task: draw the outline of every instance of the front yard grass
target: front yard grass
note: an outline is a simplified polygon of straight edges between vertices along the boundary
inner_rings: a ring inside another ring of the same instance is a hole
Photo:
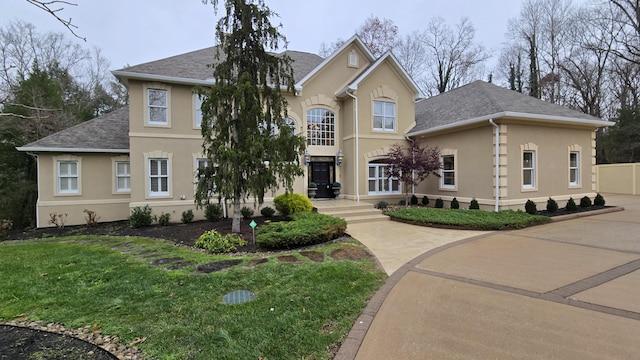
[[[458,228],[481,230],[493,230],[516,229],[543,223],[550,221],[548,217],[537,215],[530,215],[521,211],[505,210],[498,212],[494,212],[478,210],[442,209],[419,207],[421,208],[405,208],[392,211],[385,213],[392,218],[407,222],[426,225],[460,227]]]
[[[301,261],[294,264],[277,262],[274,255],[268,255],[269,261],[254,268],[240,265],[224,271],[203,275],[193,275],[194,267],[171,271],[148,265],[149,261],[111,248],[121,243],[134,242],[136,246],[160,250],[169,257],[177,256],[199,262],[229,259],[229,256],[217,256],[174,246],[171,242],[142,238],[94,237],[80,237],[37,240],[0,242],[0,322],[19,318],[59,323],[72,328],[94,324],[106,335],[117,335],[123,344],[146,337],[146,341],[137,345],[148,355],[157,359],[326,359],[344,338],[374,292],[382,285],[386,276],[369,261],[335,261],[327,255],[322,263],[313,262],[293,252]],[[224,295],[235,290],[251,290],[257,299],[240,305],[226,305],[221,301]],[[327,244],[313,249],[326,253],[342,245]],[[245,264],[256,255],[241,257]]]

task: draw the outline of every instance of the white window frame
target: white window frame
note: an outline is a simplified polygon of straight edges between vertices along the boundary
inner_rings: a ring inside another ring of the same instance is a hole
[[[147,162],[148,170],[148,181],[149,179],[148,192],[149,196],[166,196],[170,195],[170,163],[168,158],[149,158]],[[153,175],[152,170],[152,162],[157,162],[157,167],[158,173]],[[166,163],[166,174],[162,174],[162,162]],[[162,190],[162,180],[166,178],[166,190]],[[157,188],[155,191],[153,184],[153,179],[158,179],[157,184]]]
[[[80,193],[80,166],[78,160],[57,160],[56,162],[57,182],[56,180],[57,186],[56,186],[58,194],[67,195],[71,194],[76,195]],[[73,171],[65,172],[63,175],[62,168],[63,165],[73,165]],[[63,190],[63,183],[67,183],[65,184],[69,187]],[[75,180],[75,187],[71,186],[73,181],[71,180]]]
[[[536,150],[523,150],[522,153],[522,188],[530,190],[536,188],[537,184],[537,173],[536,169],[537,165],[536,160]],[[525,166],[525,154],[531,154],[531,166]],[[525,183],[525,172],[530,172],[530,177],[531,183],[529,184]]]
[[[319,107],[309,109],[306,113],[307,125],[307,145],[312,146],[336,146],[336,117],[334,112],[328,109]],[[332,121],[326,124],[323,124],[323,119],[328,118]]]
[[[358,66],[358,55],[355,51],[351,51],[348,56],[348,66],[357,68]]]
[[[445,154],[440,156],[441,168],[440,188],[443,190],[457,190],[457,158],[455,154]],[[445,169],[445,158],[452,158],[452,163],[453,169]],[[453,177],[453,184],[449,184],[445,183],[447,174],[451,174]]]
[[[386,169],[391,166],[390,164],[370,162],[367,169],[368,180],[367,185],[368,195],[375,195],[402,194],[402,184],[398,178],[392,177],[388,177]],[[371,191],[370,184],[371,181],[374,181],[376,190]],[[397,190],[393,191],[394,182],[397,182]],[[374,168],[374,174],[375,175],[371,176],[371,169]],[[386,188],[387,190],[383,190]]]
[[[395,102],[383,101],[377,100],[373,100],[373,115],[372,119],[373,121],[372,126],[373,130],[377,131],[392,132],[396,132],[397,122],[397,107]],[[376,118],[380,118],[381,123],[381,127],[376,127]],[[377,106],[375,105],[380,105],[382,108],[382,113],[376,110]],[[392,111],[392,115],[389,115],[387,111],[390,107]],[[392,126],[390,128],[386,125],[390,122]]]
[[[202,118],[203,120],[201,107],[202,105],[202,99],[200,94],[194,93],[193,97],[194,111],[194,129],[200,129],[202,124]]]
[[[131,189],[131,166],[130,161],[115,160],[114,163],[114,172],[115,180],[114,178],[115,189],[114,189],[116,193],[130,193]],[[119,170],[119,165],[126,165],[126,170],[123,174]],[[120,180],[124,180],[125,186],[121,187],[120,184]]]
[[[580,152],[578,151],[570,151],[569,154],[569,186],[572,187],[579,187],[580,185]],[[575,155],[575,166],[572,166],[572,155]],[[572,182],[572,173],[575,173],[575,178]]]
[[[146,118],[145,124],[151,126],[170,127],[170,92],[169,94],[170,89],[168,87],[160,86],[150,86],[145,88],[145,92]],[[151,94],[155,91],[164,93],[164,104],[151,104]],[[152,120],[152,109],[163,109],[165,115],[164,120],[160,121],[156,121]]]

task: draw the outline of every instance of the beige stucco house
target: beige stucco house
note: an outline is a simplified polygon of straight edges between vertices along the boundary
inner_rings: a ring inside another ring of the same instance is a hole
[[[285,51],[293,60],[296,94],[287,94],[289,124],[307,137],[307,156],[300,162],[306,171],[294,184],[295,191],[306,194],[309,181],[318,184],[317,198],[334,198],[330,187],[336,181],[342,183],[341,198],[375,203],[380,200],[394,201],[403,198],[402,184],[386,176],[386,155],[391,145],[419,138],[423,145],[436,146],[442,151],[442,177],[429,179],[414,189],[417,195],[450,200],[455,196],[462,204],[476,198],[484,208],[521,208],[528,198],[543,203],[550,195],[558,200],[594,194],[595,130],[611,123],[480,81],[429,99],[422,99],[418,88],[390,51],[376,59],[358,37],[354,36],[326,60],[309,52]],[[150,205],[155,214],[170,213],[173,221],[179,221],[182,212],[192,208],[200,218],[203,213],[194,209],[195,171],[206,161],[201,153],[199,98],[194,94],[194,87],[212,85],[211,69],[206,66],[213,61],[214,47],[117,70],[112,73],[129,89],[129,106],[19,148],[37,157],[39,196],[37,206],[37,227],[46,227],[51,213],[67,213],[67,224],[84,224],[84,209],[95,211],[105,221],[126,219],[133,207]],[[265,199],[268,206],[274,195]]]

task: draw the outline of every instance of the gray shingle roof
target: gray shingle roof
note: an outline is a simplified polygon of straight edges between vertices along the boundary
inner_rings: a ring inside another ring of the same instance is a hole
[[[125,68],[117,71],[179,78],[199,80],[206,80],[212,78],[212,69],[206,65],[213,64],[215,60],[215,46],[206,48],[170,57]],[[320,56],[313,54],[304,52],[288,50],[276,55],[287,54],[293,61],[294,78],[296,81],[303,78],[324,60]]]
[[[19,148],[17,150],[26,151],[65,151],[94,152],[98,150],[101,152],[107,152],[112,149],[115,152],[128,152],[129,148],[129,107],[127,106],[122,108],[88,121],[79,124],[48,136]]]
[[[601,119],[558,105],[554,104],[483,81],[479,80],[436,96],[418,102],[415,109],[416,125],[410,132],[411,133],[428,130],[436,127],[448,125],[490,115],[505,113],[514,113],[563,118],[571,118],[576,120],[601,121]]]

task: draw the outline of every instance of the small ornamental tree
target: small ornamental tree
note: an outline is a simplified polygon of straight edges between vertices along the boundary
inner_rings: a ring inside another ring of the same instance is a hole
[[[430,175],[441,176],[435,171],[441,168],[440,161],[440,153],[437,148],[421,147],[418,140],[413,140],[407,149],[398,144],[392,145],[387,155],[390,166],[388,173],[389,178],[397,178],[404,185],[405,195],[405,204],[409,204],[409,193],[410,189],[417,185]]]

